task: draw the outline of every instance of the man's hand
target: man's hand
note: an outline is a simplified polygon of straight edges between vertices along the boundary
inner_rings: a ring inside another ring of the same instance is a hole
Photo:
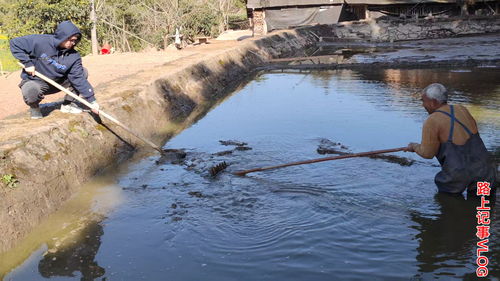
[[[409,143],[407,147],[404,151],[407,152],[415,152],[415,146],[419,144],[417,143],[412,143],[414,142],[410,143]]]
[[[96,102],[98,101],[94,101],[90,103],[92,106],[91,111],[96,114],[99,115],[99,111],[100,107],[98,103]]]
[[[25,72],[27,72],[29,75],[34,76],[35,76],[35,67],[33,66],[28,67],[24,68]]]

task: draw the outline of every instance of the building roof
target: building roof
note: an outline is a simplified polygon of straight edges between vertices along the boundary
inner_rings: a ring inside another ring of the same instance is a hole
[[[401,4],[407,4],[430,3],[455,3],[458,1],[456,0],[395,0],[332,0],[247,0],[247,8],[257,8],[278,7],[297,6],[318,5],[322,5],[341,4],[345,2],[349,4],[357,4],[378,5]]]

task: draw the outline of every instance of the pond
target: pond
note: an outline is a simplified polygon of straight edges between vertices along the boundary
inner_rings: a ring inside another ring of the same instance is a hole
[[[67,246],[51,249],[53,243],[45,243],[24,262],[7,275],[4,280],[225,280],[393,280],[474,279],[476,267],[476,209],[480,202],[466,197],[438,194],[432,178],[440,170],[437,160],[425,160],[412,153],[399,152],[390,154],[406,161],[407,165],[381,158],[353,158],[291,167],[249,174],[243,178],[233,175],[234,171],[330,156],[318,154],[318,148],[332,148],[352,153],[406,146],[410,142],[420,142],[422,124],[427,116],[415,91],[433,82],[440,82],[452,88],[451,102],[466,105],[477,120],[481,136],[489,150],[499,155],[500,101],[500,69],[489,68],[401,70],[397,69],[375,69],[368,66],[363,70],[350,70],[262,73],[197,122],[169,141],[164,148],[185,150],[187,156],[179,161],[162,160],[156,155],[133,161],[115,172],[101,190],[113,190],[112,196],[101,196],[95,203],[120,200],[107,210],[104,217],[90,222]],[[500,223],[497,210],[492,208],[489,248],[489,278],[495,281],[500,275]],[[213,178],[209,174],[209,167],[224,161],[230,166]],[[236,141],[225,145],[219,141]]]

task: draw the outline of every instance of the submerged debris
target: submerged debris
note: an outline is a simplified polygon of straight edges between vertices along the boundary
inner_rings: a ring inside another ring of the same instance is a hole
[[[247,146],[237,146],[232,150],[227,150],[215,153],[212,155],[219,156],[224,156],[232,154],[235,151],[243,151],[252,150],[252,148]]]
[[[333,154],[344,155],[349,154],[348,149],[349,148],[345,146],[338,142],[334,142],[327,139],[321,139],[317,151],[320,154]]]
[[[240,151],[252,150],[252,148],[247,146],[238,146],[234,149]]]
[[[373,155],[368,157],[375,159],[381,159],[386,161],[389,162],[398,164],[402,166],[410,166],[414,164],[415,162],[415,160],[404,157],[402,157],[391,155]]]
[[[215,153],[214,154],[214,155],[219,156],[223,156],[228,155],[233,153],[233,150],[225,150],[227,151],[223,151]]]
[[[169,216],[172,222],[177,222],[183,220],[186,216],[188,212],[189,205],[182,202],[175,202],[171,204],[169,209],[167,209],[167,213],[163,217],[162,215],[161,219],[165,219]]]
[[[164,149],[163,151],[166,153],[163,153],[159,160],[155,161],[157,165],[163,164],[167,162],[169,162],[173,164],[181,164],[184,160],[185,159],[187,154],[184,150],[180,149]]]
[[[205,197],[204,196],[201,192],[197,191],[191,191],[187,193],[190,194],[188,195],[199,198]]]
[[[247,143],[234,140],[229,140],[223,141],[225,140],[219,140],[219,141],[222,145],[229,146],[245,146],[249,144]]]
[[[220,140],[219,142],[224,145],[228,146],[230,145],[235,147],[230,150],[225,150],[211,154],[202,152],[185,151],[184,149],[165,149],[163,155],[156,161],[156,165],[173,164],[182,165],[187,171],[193,171],[198,174],[209,177],[214,178],[222,171],[226,169],[229,165],[226,161],[229,159],[225,156],[231,155],[236,151],[245,151],[253,149],[247,146],[247,143],[233,140]]]
[[[323,155],[326,154],[332,154],[345,155],[350,153],[342,151],[341,151],[337,149],[333,148],[328,148],[318,147],[317,150],[318,153]]]

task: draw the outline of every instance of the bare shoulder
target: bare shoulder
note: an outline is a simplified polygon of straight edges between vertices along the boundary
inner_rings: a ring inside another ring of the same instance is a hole
[[[444,115],[443,113],[435,112],[431,114],[427,118],[424,123],[424,127],[429,126],[435,126],[438,122],[439,124],[439,120],[443,118],[442,117],[441,115],[445,116]]]
[[[462,105],[457,104],[459,105],[456,105],[454,106],[456,111],[460,111],[469,113],[468,108]]]
[[[432,113],[428,116],[428,117],[426,121],[434,121],[442,119],[446,117],[448,117],[449,118],[447,114],[443,113],[443,112],[436,111]],[[447,112],[445,109],[444,112]]]
[[[424,124],[424,127],[429,127],[438,128],[445,127],[450,121],[450,117],[446,114],[442,112],[433,112],[433,113],[429,115]]]

